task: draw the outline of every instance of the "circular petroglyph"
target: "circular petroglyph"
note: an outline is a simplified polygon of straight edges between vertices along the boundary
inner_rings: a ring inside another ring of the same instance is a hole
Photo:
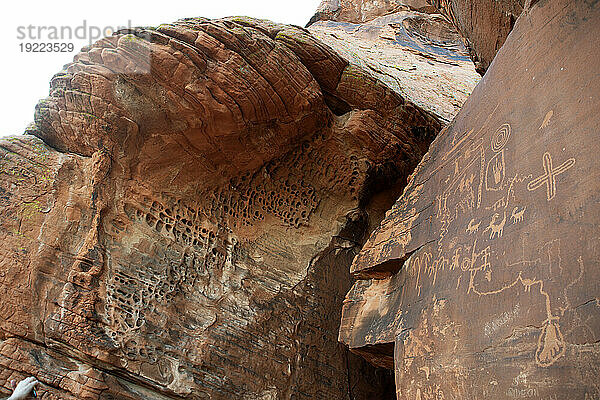
[[[494,152],[499,152],[507,143],[511,133],[511,129],[510,124],[506,123],[501,125],[495,133],[492,139],[491,143],[491,147]]]

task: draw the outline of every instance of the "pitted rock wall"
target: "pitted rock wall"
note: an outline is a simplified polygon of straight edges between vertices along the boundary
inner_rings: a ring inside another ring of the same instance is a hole
[[[0,382],[5,392],[11,380],[34,374],[41,382],[38,394],[43,399],[284,399],[393,398],[390,371],[373,368],[336,341],[342,301],[351,284],[348,266],[367,236],[400,193],[409,175],[442,125],[436,116],[405,98],[369,72],[347,61],[305,29],[246,18],[211,20],[197,18],[149,28],[125,30],[83,49],[51,82],[50,96],[38,104],[35,123],[24,136],[0,140],[1,167],[0,260],[2,305],[0,309]]]

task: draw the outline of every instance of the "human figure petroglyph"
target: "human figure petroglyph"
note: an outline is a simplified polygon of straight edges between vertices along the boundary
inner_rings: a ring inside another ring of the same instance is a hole
[[[480,157],[479,176],[479,183],[477,191],[477,208],[480,208],[482,200],[483,187],[483,183],[485,178],[485,151],[482,145],[480,148],[480,152],[479,159]]]
[[[443,251],[439,248],[437,255],[429,253],[414,259],[421,280],[426,276],[430,277],[435,285],[437,272],[457,270],[470,271],[470,280],[467,292],[483,296],[501,293],[512,287],[522,286],[524,290],[539,293],[543,298],[546,305],[535,352],[535,362],[543,368],[555,363],[565,353],[565,343],[560,327],[560,317],[566,308],[561,306],[565,296],[561,296],[561,288],[554,287],[552,281],[546,281],[545,277],[552,275],[552,271],[560,261],[557,248],[558,242],[551,241],[540,248],[540,257],[533,260],[518,262],[508,269],[515,272],[507,275],[495,273],[495,264],[491,257],[493,253],[490,247],[478,248],[476,239],[472,246],[458,244],[452,245],[453,257],[447,258],[443,255]],[[490,149],[495,153],[486,161],[483,145],[480,156],[464,165],[454,162],[454,177],[449,180],[444,195],[444,205],[439,216],[445,230],[450,229],[450,224],[458,218],[458,212],[467,210],[458,206],[457,196],[462,200],[463,190],[471,187],[475,184],[484,185],[487,192],[507,191],[500,199],[487,199],[492,205],[484,208],[492,210],[491,220],[483,232],[489,232],[489,239],[502,238],[508,216],[512,225],[524,221],[526,206],[510,204],[517,183],[530,181],[527,187],[530,192],[543,185],[547,184],[547,199],[552,199],[556,192],[556,176],[572,167],[575,160],[569,159],[557,167],[553,167],[551,156],[547,153],[543,156],[544,175],[531,181],[532,176],[515,174],[511,180],[506,177],[505,147],[511,135],[510,124],[503,124],[492,137]],[[475,215],[464,230],[469,236],[480,232],[481,220]],[[476,165],[476,160],[482,164],[478,166],[479,183],[468,180],[470,167]],[[458,181],[459,190],[454,186]],[[482,200],[478,196],[477,205]],[[443,235],[438,244],[443,242]]]
[[[570,158],[568,159],[556,168],[553,167],[553,161],[551,155],[546,151],[543,156],[543,162],[544,174],[528,183],[527,188],[529,191],[533,191],[545,184],[546,185],[547,199],[549,201],[555,197],[556,193],[556,176],[570,169],[575,163],[575,158]]]
[[[498,222],[500,216],[498,213],[494,213],[490,222],[489,226],[482,232],[490,231],[490,239],[502,237],[503,233],[503,229],[505,225],[506,221],[506,211],[503,211],[503,216],[502,220]]]
[[[495,160],[495,161],[492,168],[493,170],[493,174],[495,186],[499,184],[503,175],[504,166],[503,165],[500,161],[501,160]]]
[[[437,208],[436,217],[442,225],[440,229],[440,241],[445,235],[447,225],[448,226],[462,214],[468,212],[476,207],[476,198],[475,187],[479,184],[475,181],[478,176],[477,171],[477,162],[480,156],[475,156],[464,165],[457,176],[452,177],[446,188],[442,194],[436,196],[436,200]]]
[[[450,174],[438,212],[442,235],[438,243],[438,251],[414,257],[411,263],[417,272],[417,285],[420,291],[423,279],[431,279],[431,284],[436,285],[438,272],[461,271],[469,273],[470,277],[467,292],[480,296],[500,294],[511,288],[522,287],[525,291],[542,296],[545,307],[542,312],[541,323],[535,324],[541,326],[534,355],[536,364],[542,367],[550,366],[563,356],[566,347],[559,321],[566,308],[562,292],[565,287],[557,287],[553,280],[549,280],[560,261],[558,250],[558,241],[549,242],[539,248],[539,257],[531,259],[523,255],[523,260],[505,267],[507,273],[500,273],[493,257],[495,250],[490,247],[477,247],[477,239],[470,245],[452,242],[449,248],[443,232],[447,232],[460,214],[466,212],[468,207],[461,207],[461,202],[467,192],[484,183],[487,192],[505,192],[501,198],[483,198],[482,206],[489,201],[487,209],[492,210],[491,218],[483,231],[479,229],[483,220],[475,214],[464,230],[469,235],[489,232],[489,240],[501,238],[508,218],[513,225],[523,221],[528,206],[513,204],[515,185],[522,182],[531,191],[544,184],[548,185],[548,199],[553,198],[556,191],[555,177],[573,166],[575,159],[570,159],[555,168],[548,152],[543,157],[545,175],[531,181],[533,176],[514,173],[512,178],[506,176],[505,148],[511,133],[510,125],[504,124],[494,134],[491,143],[492,157],[486,160],[484,146],[481,147],[481,155],[472,159],[450,164]],[[445,256],[442,247],[452,252],[452,256]],[[475,182],[475,167],[480,180]],[[478,196],[477,203],[473,200],[472,210],[480,200]],[[458,276],[457,286],[459,290],[460,280]]]
[[[548,242],[538,248],[537,255],[531,258],[525,255],[526,247],[523,242],[523,258],[513,263],[499,265],[493,257],[493,249],[489,246],[478,246],[478,238],[470,244],[455,243],[452,247],[453,256],[449,257],[445,256],[445,252],[439,249],[435,252],[424,252],[409,259],[410,266],[417,274],[415,288],[421,289],[426,280],[432,285],[436,285],[438,273],[455,271],[459,274],[456,289],[459,290],[460,280],[463,273],[468,273],[469,277],[467,292],[479,296],[499,295],[513,288],[521,287],[524,291],[542,297],[540,304],[543,308],[536,314],[543,314],[541,323],[532,322],[531,324],[541,326],[534,355],[537,366],[547,367],[553,364],[565,354],[566,344],[560,326],[560,320],[565,311],[572,308],[566,290],[580,280],[584,269],[582,257],[577,258],[580,266],[577,276],[572,276],[572,270],[562,267],[562,258],[560,252],[560,240],[556,239]],[[550,278],[558,274],[565,275],[556,281]],[[557,285],[556,282],[570,282],[565,286]],[[495,273],[500,267],[504,273]]]
[[[449,223],[457,217],[459,212],[481,207],[483,199],[482,193],[484,188],[489,191],[499,191],[504,189],[508,183],[506,179],[506,169],[504,149],[511,135],[511,126],[506,122],[500,126],[494,134],[491,140],[491,149],[495,153],[486,163],[486,147],[482,141],[478,141],[469,148],[468,156],[464,154],[450,158],[448,153],[443,157],[447,160],[438,169],[446,166],[451,169],[443,182],[446,187],[442,195],[438,196],[445,201],[437,204],[439,208],[437,217],[441,217],[442,223]],[[458,207],[449,207],[451,202],[456,202]],[[495,206],[494,210],[500,208]]]
[[[519,207],[514,207],[511,217],[512,223],[515,224],[520,222],[523,220],[525,209],[526,211],[526,207],[518,211],[517,211]]]
[[[459,186],[458,188],[460,193],[462,193],[466,191],[468,191],[472,192],[472,186],[475,176],[472,172],[469,177],[465,176],[460,180]]]

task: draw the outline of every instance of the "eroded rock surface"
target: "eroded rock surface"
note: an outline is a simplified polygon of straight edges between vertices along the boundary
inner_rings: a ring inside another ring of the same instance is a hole
[[[399,11],[358,24],[341,21],[318,21],[309,26],[310,32],[334,49],[353,65],[357,65],[366,70],[400,95],[433,114],[445,124],[449,123],[458,112],[480,78],[458,32],[442,15],[421,13],[416,11]]]
[[[537,2],[536,0],[430,0],[432,5],[452,22],[462,35],[469,50],[472,59],[478,71],[483,75],[508,36],[513,27],[516,20],[524,9]]]
[[[218,20],[188,19],[156,27],[120,32],[85,49],[51,81],[50,97],[38,105],[31,135],[0,140],[0,236],[4,245],[0,246],[0,384],[7,389],[10,381],[33,373],[40,381],[39,397],[46,399],[292,399],[391,398],[390,374],[373,368],[337,342],[341,303],[351,284],[348,267],[370,230],[380,221],[441,126],[437,118],[409,101],[358,65],[351,64],[304,29],[245,18]]]
[[[483,75],[506,39],[519,15],[527,8],[538,1],[512,0],[387,0],[383,1],[375,0],[323,0],[314,16],[310,20],[309,25],[321,21],[333,21],[357,24],[363,24],[378,17],[389,16],[399,12],[415,12],[426,15],[442,14],[447,22],[451,23],[462,36],[461,40],[468,50],[478,72]],[[429,29],[433,23],[428,23]]]
[[[329,20],[342,22],[359,23],[363,23],[378,17],[394,13],[400,11],[405,11],[409,10],[421,12],[433,12],[437,10],[426,0],[385,0],[381,1],[373,0],[323,0],[317,9],[314,15],[309,22],[308,25],[321,20]]]
[[[598,64],[600,25],[600,6],[594,1],[540,1],[523,13],[486,74],[452,124],[442,131],[413,175],[404,192],[353,262],[352,273],[359,279],[348,294],[344,304],[340,340],[378,366],[395,366],[397,399],[497,399],[516,398],[599,399],[598,377],[600,373],[600,293],[598,286],[600,239],[600,164],[598,156],[599,100]]]

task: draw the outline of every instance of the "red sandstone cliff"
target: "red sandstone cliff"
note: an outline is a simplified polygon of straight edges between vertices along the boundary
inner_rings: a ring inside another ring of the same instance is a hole
[[[40,381],[39,396],[44,399],[459,399],[534,397],[588,399],[598,397],[598,292],[597,287],[598,167],[594,151],[597,116],[598,6],[593,2],[429,1],[339,1],[324,1],[307,29],[242,17],[217,20],[187,19],[156,27],[125,30],[83,49],[52,81],[49,97],[39,103],[28,134],[0,140],[0,383],[5,393],[11,380],[34,374]],[[479,79],[472,58],[485,76],[469,96]]]

